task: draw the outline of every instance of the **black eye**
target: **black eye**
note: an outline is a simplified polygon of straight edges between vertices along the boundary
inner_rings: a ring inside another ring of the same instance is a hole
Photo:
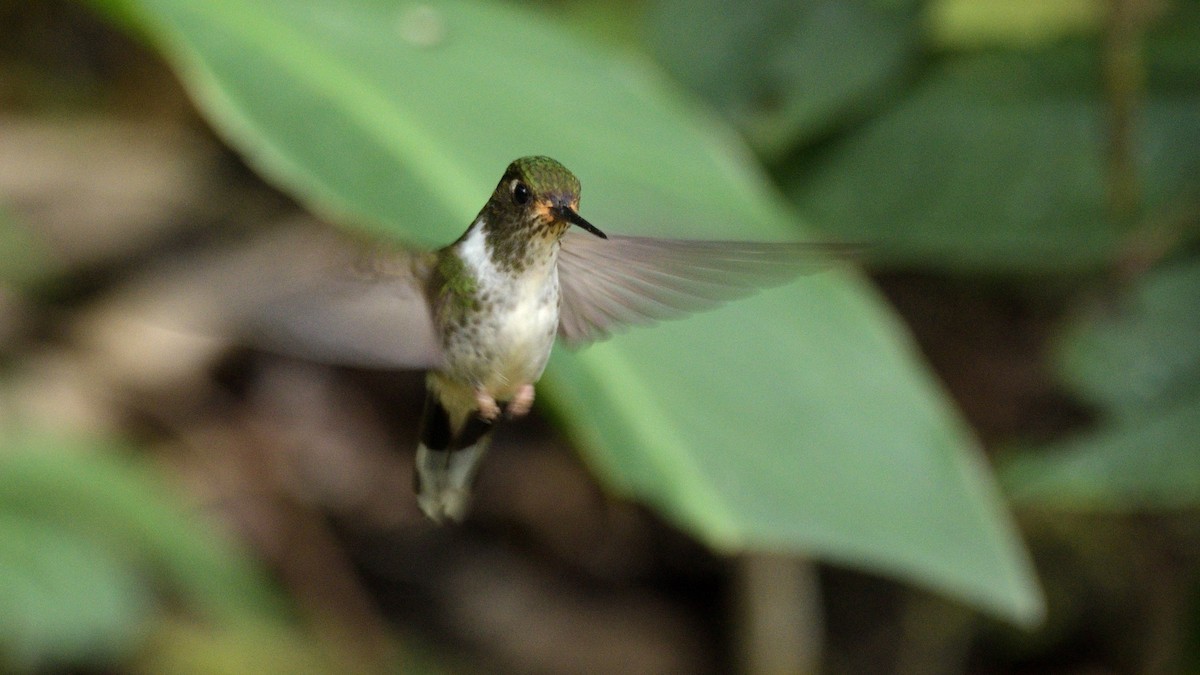
[[[514,202],[519,205],[523,205],[528,203],[531,197],[531,193],[528,187],[521,181],[514,181],[512,188],[513,198]]]

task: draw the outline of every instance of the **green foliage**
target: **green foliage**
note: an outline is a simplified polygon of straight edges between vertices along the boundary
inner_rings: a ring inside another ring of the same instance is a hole
[[[958,271],[1057,272],[1094,270],[1112,262],[1129,233],[1129,223],[1110,216],[1107,197],[1105,105],[1097,75],[1099,57],[1094,50],[1063,47],[1031,53],[990,53],[958,57],[932,68],[920,84],[888,111],[839,142],[812,165],[797,166],[787,180],[790,192],[806,213],[848,239],[874,242],[880,263]],[[1200,90],[1182,91],[1167,86],[1149,91],[1139,114],[1137,164],[1142,170],[1146,213],[1172,208],[1195,185],[1200,165]],[[1200,81],[1199,58],[1190,66]]]
[[[1129,417],[1169,404],[1200,392],[1200,261],[1192,260],[1165,266],[1140,279],[1114,302],[1097,302],[1074,317],[1064,332],[1056,359],[1064,382],[1073,388],[1082,398],[1114,416]]]
[[[825,96],[845,107],[834,130],[795,124],[784,143],[812,149],[776,163],[776,175],[800,210],[844,239],[872,242],[871,259],[882,266],[966,275],[1050,275],[1082,289],[1081,296],[1093,301],[1110,289],[1095,286],[1096,274],[1147,256],[1171,261],[1120,290],[1115,306],[1091,302],[1063,328],[1054,364],[1064,386],[1096,410],[1097,425],[1054,443],[1007,457],[1004,485],[1023,502],[1078,509],[1179,508],[1200,502],[1198,423],[1200,419],[1200,266],[1193,250],[1200,200],[1200,6],[1193,2],[1163,3],[1142,18],[1135,2],[1119,29],[1109,24],[1114,5],[1093,0],[935,0],[925,5],[921,39],[893,24],[893,36],[819,48],[830,63],[877,67],[867,103],[853,98],[853,78],[840,79],[841,93],[793,80],[796,101]],[[724,21],[704,2],[692,17],[663,1],[664,15],[651,18],[661,57],[681,78],[738,124],[751,140],[762,146],[762,132],[752,122],[756,95],[772,83],[771,51],[824,4],[811,2],[785,18],[769,12]],[[843,11],[865,15],[897,10],[898,3],[843,3]],[[798,72],[822,71],[823,60],[794,49]],[[1129,104],[1129,128],[1113,125],[1114,109]],[[743,33],[754,22],[758,32],[775,38],[758,45]],[[1127,43],[1101,39],[1105,29],[1132,35]],[[898,35],[910,35],[904,52],[896,52]],[[913,79],[907,87],[896,80],[907,72]],[[922,46],[932,58],[912,58]]]
[[[1083,399],[1097,405],[1102,426],[1042,449],[1015,456],[1005,467],[1004,479],[1013,495],[1023,500],[1074,509],[1135,509],[1195,507],[1200,504],[1200,262],[1166,266],[1136,283],[1115,306],[1095,307],[1075,318],[1064,334],[1057,360],[1065,382]]]
[[[0,651],[6,670],[28,670],[54,664],[112,661],[132,649],[150,616],[152,603],[138,571],[120,561],[120,552],[99,545],[71,530],[6,512],[0,513],[0,569],[4,572],[0,587]]]
[[[799,141],[841,124],[848,113],[855,117],[899,82],[916,57],[919,49],[917,3],[910,0],[883,2],[868,0],[822,0],[800,3],[789,0],[757,0],[740,4],[737,12],[721,1],[661,0],[650,4],[647,40],[657,58],[677,77],[722,112],[760,153],[777,158]]]
[[[1010,494],[1020,502],[1070,510],[1135,511],[1158,509],[1196,508],[1200,503],[1200,412],[1200,395],[1154,408],[1135,419],[1117,419],[1096,429],[1065,440],[1016,455],[1003,465],[1002,476]]]
[[[458,235],[489,193],[507,161],[526,154],[553,155],[581,176],[587,217],[607,231],[748,239],[799,237],[793,217],[732,135],[683,100],[643,62],[614,53],[529,11],[501,3],[445,1],[416,5],[367,0],[340,2],[132,0],[113,4],[135,17],[175,66],[210,121],[262,172],[320,211],[388,236],[441,244]],[[825,274],[690,321],[629,334],[576,354],[558,352],[543,384],[565,424],[582,442],[590,463],[617,489],[636,495],[719,548],[793,550],[916,580],[1017,621],[1039,618],[1042,602],[1027,559],[967,429],[919,362],[906,334],[861,278],[844,271]],[[786,145],[783,136],[821,127],[903,61],[903,45],[877,63],[855,71],[847,87],[831,86],[812,101],[788,99],[785,111],[762,122],[763,143]],[[857,35],[891,35],[874,10],[865,10]],[[789,92],[805,69],[787,63],[776,85]],[[797,36],[813,35],[818,24],[804,23]]]
[[[110,444],[32,435],[0,437],[0,588],[0,664],[7,670],[109,661],[128,657],[147,635],[156,616],[166,608],[166,597],[177,597],[188,610],[219,624],[274,622],[280,615],[278,602],[248,560],[192,516],[186,514],[146,470],[121,460]]]

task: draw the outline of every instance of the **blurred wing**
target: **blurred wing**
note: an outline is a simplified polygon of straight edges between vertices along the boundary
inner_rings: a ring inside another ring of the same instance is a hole
[[[254,294],[263,299],[249,314],[245,323],[247,336],[253,343],[267,349],[333,364],[375,368],[426,369],[441,366],[440,344],[436,337],[431,312],[423,291],[433,267],[429,254],[402,251],[366,252],[327,240],[326,249],[297,252],[288,258],[282,251],[288,269],[280,269],[280,263],[271,264],[279,273],[262,279],[264,285],[275,290],[264,295],[261,289]]]
[[[759,288],[781,284],[802,273],[820,270],[854,251],[854,247],[841,244],[803,243],[769,243],[685,240],[614,236],[604,240],[586,233],[568,232],[563,238],[558,264],[562,301],[558,335],[571,347],[602,339],[625,326],[647,324],[712,308],[724,301],[748,295]]]

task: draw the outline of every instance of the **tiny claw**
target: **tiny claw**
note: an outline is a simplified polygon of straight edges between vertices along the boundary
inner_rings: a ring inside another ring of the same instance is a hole
[[[518,391],[516,395],[508,404],[506,408],[506,413],[509,418],[519,418],[529,413],[533,404],[535,395],[535,391],[532,384],[524,384]]]
[[[475,394],[479,417],[486,422],[492,422],[501,414],[501,410],[495,399],[485,391],[477,390]]]

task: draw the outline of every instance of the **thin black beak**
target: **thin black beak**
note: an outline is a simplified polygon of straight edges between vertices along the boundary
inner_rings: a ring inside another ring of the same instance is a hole
[[[600,230],[587,221],[568,205],[563,204],[553,207],[553,211],[558,218],[562,220],[580,227],[590,233],[602,239],[607,239],[607,236]]]

